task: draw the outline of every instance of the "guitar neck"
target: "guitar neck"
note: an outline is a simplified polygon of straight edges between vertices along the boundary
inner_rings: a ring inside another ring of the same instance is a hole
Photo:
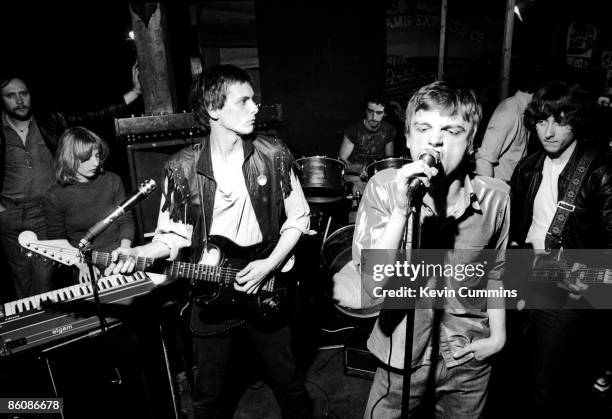
[[[184,278],[191,280],[216,283],[225,286],[231,286],[235,281],[238,270],[227,267],[183,262],[172,262],[164,267],[163,274],[173,279]],[[94,264],[106,267],[112,263],[111,253],[92,251],[92,261]],[[136,257],[135,262],[135,270],[142,271],[151,271],[155,263],[155,258],[140,257]],[[262,286],[262,290],[274,290],[274,277]],[[127,255],[119,254],[118,261],[124,261],[127,259]]]
[[[210,282],[225,286],[233,286],[236,282],[237,273],[251,261],[268,257],[274,242],[266,242],[242,247],[221,236],[211,236],[211,243],[219,252],[217,260],[223,262],[219,265],[215,264],[175,262],[170,263],[152,258],[144,257],[136,257],[134,270],[151,271],[164,274],[172,279],[181,278],[189,279],[193,282],[200,281]],[[35,233],[28,231],[23,231],[18,238],[19,244],[24,248],[66,265],[71,266],[90,258],[92,263],[101,267],[108,267],[112,262],[111,253],[96,251],[84,255],[70,244],[67,239],[45,240],[38,240]],[[271,276],[262,283],[260,290],[267,291],[276,291],[275,284],[275,277]],[[290,270],[293,263],[290,258],[281,271]],[[118,261],[126,261],[128,256],[124,254],[118,254]]]
[[[553,282],[561,280],[564,277],[572,275],[579,279],[583,283],[612,283],[612,270],[603,268],[591,268],[579,269],[574,271],[569,268],[534,268],[532,274],[532,280],[538,282]]]
[[[110,265],[112,261],[111,253],[94,251],[92,253],[92,262],[96,265],[106,267]],[[150,270],[156,259],[151,258],[141,257],[135,257],[135,270],[144,271]],[[127,260],[128,256],[123,254],[118,254],[118,261],[123,261]]]

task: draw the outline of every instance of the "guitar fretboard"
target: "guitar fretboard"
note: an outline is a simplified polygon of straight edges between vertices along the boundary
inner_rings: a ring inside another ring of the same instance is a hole
[[[589,268],[574,270],[568,267],[556,268],[537,268],[537,267],[532,270],[531,280],[537,282],[542,282],[557,281],[561,280],[565,277],[578,279],[584,283],[603,283],[608,284],[612,283],[612,269],[600,268]]]
[[[185,262],[174,262],[164,268],[164,274],[172,278],[186,278],[191,280],[211,282],[216,283],[222,286],[232,286],[236,281],[236,275],[240,270],[227,267],[189,263]],[[110,253],[93,251],[92,254],[92,262],[97,265],[108,266],[112,261]],[[137,257],[135,260],[135,270],[140,271],[149,271],[155,262],[155,258]],[[272,278],[260,288],[264,291],[274,291],[275,279]],[[121,254],[117,257],[121,261],[126,261],[128,256]]]

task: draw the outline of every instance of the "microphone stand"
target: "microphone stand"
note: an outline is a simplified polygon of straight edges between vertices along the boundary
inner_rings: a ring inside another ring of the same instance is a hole
[[[107,325],[106,320],[103,314],[96,277],[95,276],[94,264],[92,258],[93,250],[90,243],[79,250],[81,254],[88,267],[90,275],[90,280],[92,287],[93,299],[96,309],[101,331],[101,333],[105,333],[107,330]]]
[[[421,208],[426,189],[422,183],[415,187],[409,187],[407,194],[409,212],[409,218],[404,230],[403,247],[409,250],[414,249],[419,249],[421,240],[420,221]],[[404,361],[402,399],[401,418],[405,419],[409,417],[410,381],[411,374],[412,354],[415,311],[415,307],[406,309],[406,324],[404,354]]]
[[[100,334],[102,341],[102,345],[106,346],[107,350],[111,350],[110,337],[108,333],[108,327],[102,308],[95,274],[93,258],[93,250],[91,247],[93,240],[85,246],[80,247],[79,250],[83,258],[88,267],[90,275],[90,280],[92,288],[93,299],[97,314],[100,326]],[[115,362],[107,360],[108,366],[112,371],[113,377],[108,377],[111,383],[117,385],[122,384],[122,378],[119,370]],[[106,353],[113,353],[110,351]]]

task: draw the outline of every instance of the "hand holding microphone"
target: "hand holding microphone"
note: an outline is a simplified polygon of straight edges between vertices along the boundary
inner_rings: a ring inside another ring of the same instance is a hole
[[[411,163],[404,165],[398,172],[396,180],[399,186],[398,194],[405,196],[411,195],[422,188],[428,188],[430,184],[430,180],[438,174],[438,170],[435,166],[439,164],[440,158],[439,154],[436,150],[430,149],[424,149],[419,155],[417,160]],[[404,200],[399,201],[404,203]]]

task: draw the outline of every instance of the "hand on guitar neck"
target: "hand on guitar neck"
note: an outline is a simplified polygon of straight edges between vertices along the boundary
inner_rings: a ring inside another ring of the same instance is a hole
[[[278,243],[266,257],[253,259],[235,274],[234,290],[251,294],[257,293],[265,280],[269,278],[279,267],[283,271],[290,270],[293,264],[293,258],[287,259],[287,252],[285,247],[292,248],[294,244],[293,231],[283,235]],[[111,253],[112,262],[105,271],[105,275],[116,274],[128,274],[135,270],[137,258],[145,257],[157,259],[168,258],[171,253],[170,248],[161,241],[153,241],[145,245],[132,248],[120,247]],[[213,266],[223,264],[223,257],[216,246],[211,246],[202,256],[200,263]]]
[[[223,331],[236,326],[247,319],[260,327],[273,329],[286,320],[284,309],[287,292],[287,277],[280,274],[291,269],[295,259],[286,252],[295,237],[284,234],[279,241],[267,241],[249,246],[241,246],[222,236],[209,236],[208,248],[199,263],[164,261],[170,254],[170,248],[158,241],[134,248],[120,248],[111,253],[93,251],[87,254],[72,246],[66,239],[56,240],[38,240],[35,233],[25,230],[19,236],[19,243],[31,254],[35,253],[53,261],[69,266],[77,266],[87,260],[101,267],[107,267],[106,274],[130,273],[135,270],[161,273],[165,281],[187,281],[191,290],[188,303],[198,307],[199,312],[205,311],[210,323],[219,323],[216,328],[203,330],[197,333],[210,334]]]
[[[556,280],[556,286],[568,292],[568,296],[573,300],[577,300],[581,298],[581,294],[589,288],[588,284],[582,282],[586,277],[587,265],[576,262],[570,268],[562,258],[563,249],[551,251],[537,250],[536,248],[533,266],[537,278],[539,273],[543,273],[547,274],[552,273],[552,277]]]
[[[140,246],[130,248],[126,247],[120,247],[114,250],[111,254],[111,263],[105,268],[104,275],[106,276],[114,274],[128,274],[134,271],[136,267],[136,262],[137,258],[144,257],[152,258],[156,259],[161,258],[168,258],[170,255],[170,249],[165,245],[158,241],[153,241],[153,242]]]

